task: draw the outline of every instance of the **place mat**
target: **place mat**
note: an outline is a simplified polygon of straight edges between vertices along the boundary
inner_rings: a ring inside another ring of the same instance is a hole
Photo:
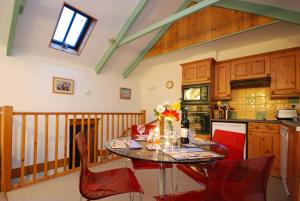
[[[111,147],[114,149],[138,149],[143,148],[141,147],[143,146],[134,140],[117,140],[111,143]]]
[[[178,149],[163,150],[164,154],[165,153],[176,160],[200,159],[211,158],[219,157],[222,156],[218,154],[213,152],[202,150],[204,149],[198,148],[176,148]]]
[[[216,144],[216,143],[212,141],[199,138],[194,138],[190,140],[190,143],[198,145],[212,145]]]

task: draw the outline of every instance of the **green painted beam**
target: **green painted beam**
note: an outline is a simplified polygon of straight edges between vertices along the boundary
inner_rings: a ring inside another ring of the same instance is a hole
[[[283,21],[292,22],[290,23],[300,24],[300,12],[285,9],[277,7],[249,2],[237,0],[224,0],[217,3],[213,5],[225,8],[237,10],[251,13],[259,15],[264,16]]]
[[[144,8],[148,2],[148,0],[140,0],[140,1],[136,7],[133,12],[127,20],[125,24],[123,26],[121,30],[118,34],[114,42],[105,53],[104,55],[96,66],[95,69],[97,74],[99,74],[104,67],[104,66],[110,58],[118,46],[122,39],[125,35],[136,19]]]
[[[20,6],[22,5],[22,0],[15,0],[14,2],[12,14],[10,24],[9,33],[7,42],[6,47],[6,56],[11,56],[13,45],[14,40],[16,31],[17,23],[19,15]]]
[[[170,24],[166,24],[168,25],[164,25],[163,27],[155,36],[150,42],[147,46],[147,47],[143,49],[143,50],[138,56],[126,69],[122,74],[124,79],[126,79],[134,70],[143,59],[144,57],[154,45],[160,38],[169,28],[172,25]],[[191,1],[192,0],[185,0],[179,8],[177,9],[176,13],[184,9],[189,5],[190,5]]]
[[[196,12],[202,9],[215,3],[221,1],[219,0],[204,0],[200,2],[175,14],[160,21],[154,24],[153,24],[146,28],[123,39],[120,43],[119,46],[121,46],[134,40],[141,37],[146,34],[158,29],[163,26],[171,23],[181,18]]]

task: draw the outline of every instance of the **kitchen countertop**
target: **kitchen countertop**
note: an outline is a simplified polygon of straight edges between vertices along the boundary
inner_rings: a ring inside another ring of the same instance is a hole
[[[283,120],[280,122],[288,126],[295,127],[296,131],[300,132],[300,122],[296,122],[292,121]]]
[[[245,123],[270,123],[277,124],[282,122],[279,120],[264,120],[248,119],[211,119],[211,121],[218,122],[230,122]]]
[[[296,131],[300,132],[300,122],[296,122],[289,120],[264,120],[246,119],[211,119],[212,122],[228,122],[245,123],[268,123],[279,124],[281,123],[288,126],[294,127],[296,130]]]

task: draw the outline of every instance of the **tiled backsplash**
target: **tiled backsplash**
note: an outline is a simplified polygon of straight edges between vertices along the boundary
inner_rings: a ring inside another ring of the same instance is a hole
[[[218,105],[225,104],[229,104],[234,110],[231,111],[231,119],[265,119],[270,120],[275,119],[275,113],[278,109],[285,108],[291,108],[291,104],[299,104],[299,98],[270,99],[270,87],[265,87],[263,88],[257,88],[237,89],[233,89],[231,92],[232,99],[229,101],[218,101]]]

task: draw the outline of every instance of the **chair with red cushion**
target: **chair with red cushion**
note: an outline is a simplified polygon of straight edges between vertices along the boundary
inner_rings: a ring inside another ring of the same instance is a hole
[[[227,146],[227,154],[226,152],[227,157],[223,160],[239,160],[243,159],[244,150],[245,138],[245,134],[235,132],[220,130],[216,129],[218,130],[215,130],[214,135],[212,141],[225,146],[226,148]],[[183,165],[181,164],[177,166],[178,169],[183,172],[190,177],[199,184],[202,185],[207,183],[207,175],[209,175],[210,168],[210,164],[200,165]]]
[[[203,191],[196,190],[187,192],[171,194],[163,196],[156,196],[157,201],[266,201],[266,189],[269,175],[272,167],[272,163],[274,159],[275,155],[263,157],[246,160],[224,160],[216,162],[212,166],[210,177],[209,177],[206,189]]]
[[[144,192],[143,191],[134,174],[132,170],[128,168],[121,168],[109,170],[101,172],[91,172],[87,166],[87,146],[85,136],[83,132],[81,132],[76,135],[76,142],[80,155],[81,164],[80,179],[79,188],[81,195],[85,198],[89,200],[94,200],[104,198],[110,196],[119,194],[135,192],[140,194]]]

